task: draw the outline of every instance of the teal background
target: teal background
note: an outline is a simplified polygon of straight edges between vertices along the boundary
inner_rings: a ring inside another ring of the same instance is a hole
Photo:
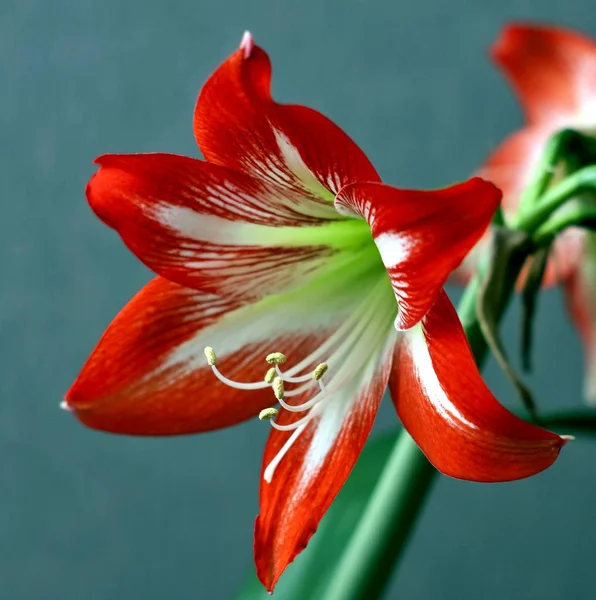
[[[596,36],[594,0],[404,1],[177,1],[3,0],[0,4],[0,504],[0,599],[13,600],[227,599],[237,589],[251,565],[252,525],[256,514],[260,455],[268,429],[256,421],[221,432],[181,439],[126,439],[86,430],[57,406],[109,320],[150,275],[88,208],[83,194],[95,155],[107,152],[167,151],[197,156],[192,130],[192,111],[198,90],[213,69],[236,47],[245,28],[270,52],[274,65],[274,91],[278,99],[310,105],[329,115],[360,143],[387,182],[402,186],[436,187],[466,177],[503,136],[521,124],[521,114],[505,83],[486,58],[486,50],[505,21],[514,18],[545,20],[575,27]],[[566,599],[595,597],[596,523],[596,442],[579,440],[568,446],[554,468],[528,481],[490,486],[440,479],[386,598],[488,600],[506,598]],[[530,379],[542,405],[568,407],[581,403],[582,353],[555,290],[542,301],[537,340],[537,376]],[[514,405],[514,393],[493,364],[487,379],[499,397]],[[396,422],[391,405],[383,406],[377,429],[392,429]],[[514,309],[506,324],[507,338],[514,343],[518,328]]]

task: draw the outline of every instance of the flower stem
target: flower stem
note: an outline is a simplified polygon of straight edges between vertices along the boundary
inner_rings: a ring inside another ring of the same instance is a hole
[[[375,600],[381,596],[394,570],[395,563],[405,548],[407,541],[437,473],[406,431],[402,429],[357,527],[329,583],[323,600]],[[477,364],[481,365],[487,354],[487,346],[476,317],[476,307],[482,274],[481,270],[466,289],[458,310]],[[513,292],[519,270],[515,268],[508,272],[503,290],[501,317]]]
[[[577,171],[547,191],[540,200],[539,204],[536,204],[531,211],[520,218],[514,223],[514,227],[525,231],[531,234],[540,228],[555,211],[571,198],[584,191],[588,190],[592,190],[596,188],[596,165],[590,165]]]
[[[525,217],[527,213],[532,212],[536,203],[543,195],[550,186],[556,174],[562,158],[569,154],[571,149],[575,146],[583,146],[587,144],[584,141],[585,136],[576,130],[570,129],[563,129],[552,135],[548,141],[541,156],[540,162],[531,180],[522,194],[516,218]]]

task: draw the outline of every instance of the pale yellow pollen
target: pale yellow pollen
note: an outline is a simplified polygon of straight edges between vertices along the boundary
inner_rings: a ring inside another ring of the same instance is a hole
[[[317,381],[321,379],[328,369],[328,365],[325,363],[320,363],[314,370],[312,374],[313,379]]]
[[[264,382],[271,384],[277,375],[277,372],[274,366],[267,371],[267,372],[264,378]]]
[[[279,377],[275,377],[272,384],[273,389],[275,397],[279,400],[284,398],[284,384],[283,380]]]
[[[287,357],[282,353],[278,352],[274,352],[267,355],[266,360],[269,364],[282,364],[286,362],[287,361]]]
[[[217,357],[215,352],[213,348],[209,346],[207,346],[204,350],[205,355],[207,359],[209,365],[212,366],[216,365],[217,359]]]
[[[260,411],[258,418],[261,420],[271,420],[275,418],[278,414],[279,412],[276,408],[272,407],[268,408],[266,408]]]

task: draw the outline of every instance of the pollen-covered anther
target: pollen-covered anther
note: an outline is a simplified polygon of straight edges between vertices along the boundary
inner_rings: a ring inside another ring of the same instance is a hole
[[[284,397],[284,380],[279,377],[275,377],[272,384],[273,391],[275,396],[277,400],[282,400]]]
[[[274,380],[277,375],[277,371],[276,371],[275,367],[271,367],[267,372],[264,378],[264,381],[269,384],[272,384]]]
[[[271,420],[275,418],[278,414],[279,413],[278,409],[272,407],[271,407],[261,410],[258,416],[259,420]]]
[[[269,354],[266,356],[266,361],[270,364],[275,364],[273,365],[281,364],[285,363],[287,361],[287,357],[282,353],[278,352],[274,352]]]
[[[329,366],[325,363],[320,363],[314,370],[312,374],[312,378],[317,381],[319,381],[327,371]]]
[[[217,359],[216,353],[215,352],[213,348],[209,346],[208,346],[204,348],[204,353],[207,359],[208,365],[212,366],[216,365]]]

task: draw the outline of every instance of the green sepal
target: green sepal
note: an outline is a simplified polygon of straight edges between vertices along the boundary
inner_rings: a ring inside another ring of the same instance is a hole
[[[481,331],[491,351],[502,369],[517,390],[526,409],[533,415],[536,411],[532,395],[510,363],[501,340],[498,328],[498,321],[504,310],[503,299],[509,297],[510,290],[515,289],[516,279],[509,278],[508,273],[519,273],[528,255],[532,252],[533,247],[530,237],[522,231],[508,229],[501,227],[493,227],[493,237],[489,253],[488,266],[481,281],[476,307],[477,316]]]
[[[548,245],[537,250],[535,254],[529,259],[529,265],[522,292],[522,328],[521,351],[522,367],[525,372],[530,372],[532,369],[532,351],[534,319],[537,308],[537,302],[549,257],[550,249]]]

